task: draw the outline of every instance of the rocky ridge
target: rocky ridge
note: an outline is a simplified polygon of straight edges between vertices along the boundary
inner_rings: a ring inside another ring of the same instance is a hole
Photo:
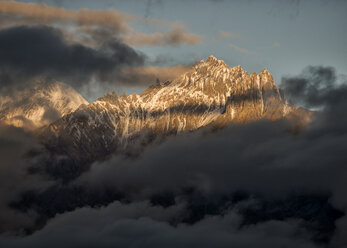
[[[140,94],[125,95],[119,96],[115,93],[110,93],[87,105],[81,105],[76,111],[63,117],[50,125],[44,134],[45,141],[51,149],[59,150],[63,153],[74,158],[77,163],[85,163],[100,159],[113,152],[131,153],[139,146],[146,144],[158,136],[193,131],[205,126],[220,127],[233,123],[244,123],[265,118],[273,120],[284,118],[290,118],[298,112],[297,108],[285,100],[279,89],[275,85],[272,75],[265,69],[258,74],[254,72],[250,74],[239,66],[229,68],[223,61],[211,56],[205,61],[203,60],[193,66],[191,70],[170,82],[162,82],[150,87]]]

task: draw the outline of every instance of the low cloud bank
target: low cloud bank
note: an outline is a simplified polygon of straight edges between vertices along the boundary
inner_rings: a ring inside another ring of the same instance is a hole
[[[347,207],[346,193],[347,185],[346,149],[347,143],[347,118],[345,112],[347,105],[347,91],[346,82],[340,82],[333,68],[311,67],[308,74],[304,71],[302,75],[292,78],[283,79],[282,86],[286,93],[293,101],[300,102],[306,106],[319,106],[322,110],[314,114],[313,122],[298,132],[292,132],[292,123],[282,120],[273,122],[264,120],[244,125],[233,125],[220,131],[202,130],[197,132],[169,138],[162,144],[149,146],[139,158],[131,159],[116,155],[107,161],[94,163],[91,169],[67,185],[61,186],[69,188],[82,187],[88,192],[99,192],[108,197],[107,201],[91,199],[86,204],[95,208],[83,207],[66,213],[62,212],[50,220],[46,226],[28,237],[1,237],[0,244],[10,247],[15,247],[27,245],[35,246],[57,244],[64,238],[69,240],[70,247],[94,244],[104,248],[113,245],[187,247],[195,246],[208,247],[228,247],[232,245],[240,247],[269,247],[273,246],[296,247],[345,247],[347,240],[345,211]],[[64,197],[57,197],[51,200],[55,205],[68,203]],[[294,93],[298,87],[305,91],[310,90],[309,94]],[[117,199],[107,192],[119,192]],[[79,194],[80,199],[85,196]]]

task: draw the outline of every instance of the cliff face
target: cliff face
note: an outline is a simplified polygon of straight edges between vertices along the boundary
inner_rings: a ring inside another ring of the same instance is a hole
[[[286,101],[274,83],[273,78],[266,69],[258,74],[254,73],[249,74],[239,66],[229,68],[223,61],[211,56],[205,61],[200,61],[191,70],[170,82],[160,83],[150,87],[139,95],[135,94],[119,96],[115,93],[110,93],[88,105],[83,105],[74,112],[63,117],[49,126],[45,131],[44,136],[47,144],[53,149],[59,148],[62,152],[70,155],[79,162],[84,162],[99,159],[113,151],[128,152],[160,135],[167,135],[196,130],[202,127],[209,126],[221,127],[233,123],[244,123],[265,118],[273,120],[281,118],[287,118],[297,113],[297,108]]]

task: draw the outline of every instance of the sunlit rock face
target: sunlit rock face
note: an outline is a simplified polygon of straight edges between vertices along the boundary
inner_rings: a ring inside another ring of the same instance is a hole
[[[36,129],[49,124],[65,115],[70,113],[77,109],[82,104],[89,104],[86,100],[70,86],[60,82],[49,80],[50,81],[39,80],[38,81],[30,84],[24,89],[17,90],[9,95],[4,96],[0,96],[0,120],[8,124],[29,129]]]
[[[171,82],[163,82],[150,87],[140,94],[125,95],[119,96],[115,93],[110,93],[88,105],[83,105],[74,112],[51,124],[44,134],[47,144],[54,149],[58,147],[63,147],[63,152],[70,155],[80,162],[84,162],[101,158],[107,154],[116,151],[124,153],[132,153],[140,146],[149,142],[160,135],[167,135],[196,130],[205,126],[220,127],[233,123],[244,123],[265,118],[273,120],[293,116],[297,112],[297,108],[285,100],[273,81],[273,77],[266,69],[259,73],[249,74],[239,66],[229,68],[223,61],[211,56],[205,61],[200,61],[187,72]]]

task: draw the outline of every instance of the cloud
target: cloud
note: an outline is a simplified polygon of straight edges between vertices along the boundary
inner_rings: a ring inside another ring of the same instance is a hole
[[[339,82],[337,80],[337,76],[334,68],[330,67],[317,66],[315,67],[311,66],[304,69],[300,75],[296,77],[285,77],[283,78],[280,86],[288,96],[294,101],[307,107],[319,107],[327,105],[335,104],[339,101],[344,100],[341,99],[346,92],[346,88],[345,84],[339,85]]]
[[[102,88],[109,88],[113,89],[118,86],[139,87],[146,87],[155,83],[158,78],[163,81],[172,80],[189,69],[190,65],[179,65],[168,67],[162,67],[147,65],[145,63],[149,58],[120,41],[106,38],[108,34],[99,33],[94,36],[101,35],[106,42],[100,47],[92,47],[74,43],[69,43],[60,29],[44,26],[35,26],[31,27],[23,26],[0,30],[0,52],[2,55],[0,58],[0,78],[2,93],[3,96],[12,95],[11,91],[20,92],[21,88],[26,89],[33,83],[44,80],[49,82],[53,79],[67,83],[77,89],[87,92],[91,89]],[[159,63],[154,61],[153,64]],[[95,98],[94,94],[91,98]]]
[[[273,121],[264,120],[242,125],[234,125],[222,130],[201,129],[197,132],[168,138],[162,143],[156,142],[137,158],[128,158],[117,155],[103,161],[95,162],[90,170],[67,186],[58,186],[54,193],[55,197],[43,197],[39,192],[36,203],[25,197],[26,206],[34,211],[38,207],[46,207],[46,212],[63,213],[50,221],[46,227],[32,235],[22,238],[1,238],[0,244],[7,246],[60,244],[58,240],[69,240],[72,246],[82,246],[86,244],[113,245],[146,245],[152,247],[160,244],[185,247],[198,246],[204,247],[219,246],[269,247],[275,245],[287,247],[313,247],[330,246],[343,247],[346,241],[344,231],[347,219],[341,216],[347,209],[346,193],[347,171],[345,164],[346,159],[347,121],[344,114],[347,104],[345,93],[346,84],[338,82],[335,71],[312,66],[305,78],[304,93],[308,87],[313,93],[300,95],[300,90],[290,88],[291,83],[302,76],[287,78],[282,83],[289,96],[301,96],[297,101],[316,104],[318,98],[322,101],[320,111],[315,114],[313,123],[293,133],[293,123],[285,120]],[[82,204],[99,206],[115,200],[110,192],[120,192],[120,201],[103,208],[81,208],[69,213],[62,212]],[[65,192],[64,187],[83,187],[88,194],[82,194],[78,190],[78,197]],[[92,197],[95,191],[106,198]]]
[[[132,67],[124,68],[121,75],[124,75],[124,85],[127,85],[131,86],[135,81],[135,85],[149,86],[149,83],[154,84],[157,79],[161,82],[169,81],[173,80],[182,74],[188,71],[192,67],[189,65],[176,65],[174,66],[166,67],[150,66]]]
[[[239,47],[231,43],[229,43],[229,46],[237,51],[241,53],[248,54],[249,52],[249,50],[242,48]]]
[[[207,203],[209,198],[219,206],[224,206],[218,199],[222,199],[233,192],[248,192],[269,200],[269,202],[253,210],[244,212],[243,218],[259,210],[253,220],[277,218],[284,219],[297,218],[304,221],[316,238],[321,241],[328,242],[335,231],[334,242],[341,244],[345,241],[343,234],[344,219],[339,219],[336,232],[333,222],[341,216],[336,209],[345,212],[347,208],[346,193],[346,181],[347,171],[345,165],[347,159],[344,149],[347,144],[347,119],[344,114],[347,104],[345,96],[346,83],[339,83],[334,70],[310,67],[303,89],[292,89],[288,86],[298,77],[286,78],[282,84],[288,93],[292,93],[302,101],[315,104],[320,100],[321,111],[315,114],[314,121],[304,129],[295,134],[291,133],[292,123],[285,121],[263,121],[242,125],[234,125],[226,129],[213,133],[203,130],[197,133],[170,138],[163,144],[150,147],[136,160],[115,156],[107,161],[94,163],[90,171],[81,176],[76,183],[94,188],[112,187],[126,193],[130,200],[147,199],[160,192],[172,192],[177,197],[183,194],[184,189],[192,188],[204,193],[204,197],[195,199],[195,204],[201,204],[208,209],[212,208]],[[301,194],[307,207],[298,207],[298,202],[292,201],[289,195]],[[333,209],[320,216],[314,209],[330,209],[332,203]],[[310,198],[316,195],[323,197],[318,202]],[[315,216],[316,225],[306,216]],[[329,219],[331,224],[316,224]],[[279,199],[283,199],[283,205],[274,204]],[[308,85],[312,92],[307,95],[305,90]],[[211,212],[220,215],[223,208]],[[271,205],[276,209],[280,209],[277,216]],[[270,217],[265,217],[268,210]],[[284,210],[285,206],[292,210]],[[323,225],[325,229],[319,229]]]
[[[295,221],[288,222],[280,221],[271,221],[249,227],[238,228],[242,217],[231,211],[222,216],[211,216],[193,225],[181,224],[175,227],[167,223],[167,218],[175,212],[170,208],[165,209],[152,206],[145,202],[130,204],[123,204],[116,202],[105,208],[97,209],[83,208],[67,214],[57,216],[42,230],[37,232],[31,236],[20,239],[10,238],[0,238],[0,245],[8,247],[19,247],[23,246],[38,247],[62,247],[83,247],[87,246],[108,247],[112,246],[151,247],[230,247],[230,245],[240,247],[268,247],[273,246],[296,247],[316,247],[310,241],[295,233],[297,225]]]
[[[332,147],[343,147],[345,137],[336,137],[332,133],[328,143],[321,137],[316,137],[315,144],[311,144],[310,132],[294,139],[292,135],[285,132],[289,127],[286,123],[265,121],[244,126],[234,126],[220,132],[207,135],[199,135],[193,134],[169,139],[166,143],[148,150],[140,159],[133,161],[124,160],[120,157],[116,157],[112,160],[101,163],[96,163],[88,173],[82,176],[81,183],[85,185],[84,179],[94,184],[110,184],[124,190],[132,188],[144,193],[159,189],[176,191],[183,187],[191,187],[198,188],[204,191],[225,193],[232,191],[242,190],[274,196],[287,192],[307,190],[308,192],[323,191],[343,179],[344,164],[340,160],[343,154],[341,149],[336,149]],[[325,166],[329,158],[329,167]],[[325,158],[328,152],[329,157]]]
[[[150,86],[155,85],[159,82],[163,82],[170,81],[176,79],[180,75],[188,71],[192,67],[189,65],[178,65],[166,67],[154,66],[143,66],[125,67],[121,68],[117,74],[112,78],[116,83],[104,84],[100,85],[99,82],[92,81],[88,84],[84,85],[80,90],[83,95],[93,100],[97,97],[98,98],[110,92],[115,91],[119,92],[125,87],[132,89],[136,87],[137,88],[133,90],[144,89]],[[154,61],[154,65],[158,63]]]
[[[52,7],[45,4],[28,3],[12,1],[0,1],[0,11],[4,16],[0,18],[3,19],[2,25],[10,24],[12,22],[22,22],[23,25],[27,20],[37,24],[52,24],[56,23],[63,24],[67,24],[71,23],[79,25],[90,25],[105,26],[111,28],[116,32],[126,32],[128,29],[126,21],[132,19],[131,15],[120,12],[114,9],[108,10],[95,10],[83,9],[75,11],[76,10],[67,10],[63,8]]]
[[[92,10],[88,9],[72,10],[49,6],[45,4],[27,3],[11,1],[0,1],[0,13],[3,13],[0,17],[2,27],[16,26],[21,25],[58,25],[63,26],[72,31],[68,32],[75,40],[83,41],[86,39],[90,41],[89,32],[83,33],[86,27],[97,29],[108,30],[114,38],[123,39],[133,45],[155,45],[170,45],[177,46],[181,44],[195,45],[203,41],[200,35],[187,32],[185,26],[159,19],[144,18],[126,13],[120,12],[114,9],[106,10]],[[147,23],[153,27],[160,25],[171,28],[168,32],[158,31],[152,34],[146,34],[136,31],[130,27],[131,22],[138,22]]]
[[[144,63],[144,55],[140,54],[128,46],[116,40],[113,40],[99,48],[93,48],[87,47],[81,44],[70,44],[66,42],[61,31],[55,28],[45,26],[33,27],[21,26],[0,30],[0,72],[2,72],[2,86],[27,82],[31,78],[39,76],[53,77],[55,79],[69,83],[78,88],[93,78],[101,82],[109,81],[121,66],[129,66],[140,65]]]
[[[343,216],[343,217],[336,221],[337,230],[331,242],[331,247],[345,247],[347,243],[347,216]]]
[[[137,33],[133,33],[127,36],[125,40],[127,44],[135,46],[161,46],[166,45],[177,46],[180,44],[195,45],[200,43],[203,41],[203,37],[199,35],[195,34],[187,33],[184,27],[180,26],[175,26],[173,29],[167,32],[156,32],[151,34]]]
[[[11,90],[39,80],[49,80],[53,79],[67,83],[79,90],[89,93],[93,91],[90,87],[97,88],[112,88],[126,86],[147,86],[153,84],[158,77],[163,80],[173,79],[174,71],[182,71],[183,65],[178,65],[167,69],[155,68],[145,55],[135,50],[128,45],[137,46],[177,46],[181,44],[195,45],[202,42],[202,36],[188,32],[185,24],[152,18],[145,18],[120,12],[116,10],[91,10],[87,9],[73,10],[48,6],[44,4],[28,3],[9,1],[0,1],[0,18],[1,22],[0,37],[0,77],[1,87],[3,92]],[[131,28],[130,23],[141,22],[155,29],[154,33],[143,33],[137,32]],[[93,99],[101,96],[94,95],[89,97]],[[104,90],[97,90],[97,92],[104,92]]]
[[[6,123],[32,130],[49,124],[67,114],[75,110],[80,104],[87,104],[86,100],[71,87],[63,83],[48,79],[31,82],[27,79],[24,83],[18,82],[16,84],[1,88],[0,99],[0,119],[4,120]]]
[[[35,224],[35,220],[38,214],[33,211],[29,211],[25,213],[17,211],[10,207],[10,203],[19,199],[21,193],[31,190],[45,190],[50,183],[43,176],[28,173],[29,168],[38,162],[38,157],[34,158],[29,154],[35,152],[42,150],[43,148],[31,133],[19,128],[8,126],[1,122],[0,123],[0,158],[1,156],[0,170],[0,233],[7,232],[13,232],[22,231],[26,228],[32,228]]]

